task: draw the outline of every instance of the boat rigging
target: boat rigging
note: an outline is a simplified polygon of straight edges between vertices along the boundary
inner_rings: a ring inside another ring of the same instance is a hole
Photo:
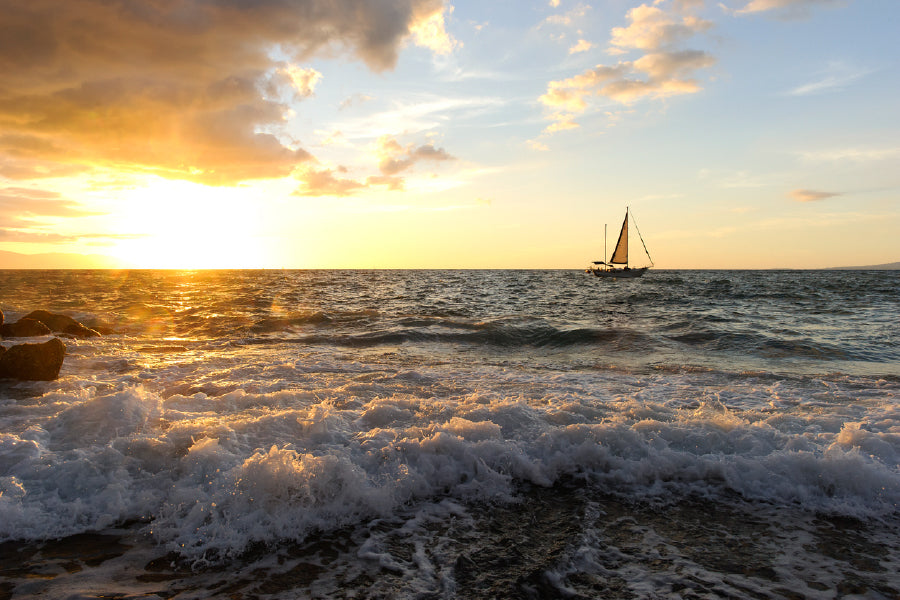
[[[606,224],[604,228],[604,261],[592,261],[592,266],[588,267],[585,271],[598,277],[631,278],[641,277],[650,267],[655,266],[635,221],[634,225],[650,264],[642,267],[632,268],[629,264],[629,246],[628,242],[629,234],[629,210],[626,206],[626,213],[612,257],[607,262],[606,255]],[[615,265],[625,265],[619,268]]]

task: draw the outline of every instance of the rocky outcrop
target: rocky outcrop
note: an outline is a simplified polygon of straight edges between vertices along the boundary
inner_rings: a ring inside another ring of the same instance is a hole
[[[83,338],[99,337],[101,334],[95,330],[86,326],[69,316],[54,313],[44,310],[35,310],[13,323],[3,323],[3,319],[0,315],[0,337],[27,337],[45,335],[53,332],[72,337]]]
[[[100,333],[82,324],[71,317],[65,315],[52,313],[45,310],[34,310],[22,319],[32,319],[41,322],[54,332],[64,333],[75,337],[82,338],[99,337]]]
[[[45,335],[51,333],[51,329],[40,321],[29,318],[23,318],[14,323],[7,323],[0,325],[0,334],[4,337],[29,337]]]
[[[61,368],[66,351],[65,344],[57,338],[52,338],[46,342],[37,344],[21,344],[13,346],[0,352],[0,378],[11,378],[23,380],[30,380],[49,381],[57,379]]]
[[[54,337],[46,342],[34,344],[20,344],[5,348],[0,345],[0,378],[8,378],[22,380],[48,381],[57,379],[66,353],[66,345],[59,339]],[[0,336],[7,338],[44,336],[55,332],[65,337],[89,338],[101,336],[97,331],[86,326],[71,317],[42,310],[35,310],[13,323],[6,323],[0,310]]]

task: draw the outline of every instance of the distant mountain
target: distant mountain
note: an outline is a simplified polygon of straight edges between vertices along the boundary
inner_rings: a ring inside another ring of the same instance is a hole
[[[884,264],[864,266],[844,267],[833,267],[832,270],[900,270],[900,262],[893,262]]]
[[[26,254],[0,250],[0,269],[118,269],[124,267],[121,262],[107,256],[99,255],[87,255],[60,253]]]

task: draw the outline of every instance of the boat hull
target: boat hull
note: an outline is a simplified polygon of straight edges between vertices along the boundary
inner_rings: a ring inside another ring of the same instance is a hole
[[[594,268],[587,270],[597,277],[606,278],[637,278],[642,276],[648,270],[648,266],[641,268],[619,269],[600,269]]]

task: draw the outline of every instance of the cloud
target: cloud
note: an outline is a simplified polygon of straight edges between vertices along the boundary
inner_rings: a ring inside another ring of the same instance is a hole
[[[65,235],[54,233],[49,233],[0,228],[0,241],[6,242],[23,243],[36,243],[40,244],[49,243],[56,244],[68,242],[73,242],[79,240],[78,236]]]
[[[553,15],[546,18],[543,23],[550,25],[569,27],[574,25],[583,19],[591,7],[585,4],[579,4],[563,14]],[[556,8],[559,3],[554,4],[551,2],[550,6]]]
[[[444,11],[436,11],[429,16],[420,20],[414,24],[410,28],[417,45],[427,48],[440,55],[447,55],[462,44],[446,32],[445,25]],[[452,13],[454,8],[449,5],[447,12]]]
[[[818,201],[833,197],[840,196],[840,193],[835,193],[804,189],[796,189],[789,193],[790,197],[796,201],[801,202],[809,202]]]
[[[407,39],[436,49],[445,7],[443,0],[384,0],[376,3],[353,0],[256,0],[252,2],[133,2],[129,0],[29,0],[0,0],[0,127],[6,142],[0,142],[0,168],[18,178],[60,164],[80,169],[106,167],[216,184],[229,184],[248,179],[283,177],[312,157],[280,133],[290,112],[289,100],[311,96],[322,75],[301,65],[315,56],[349,55],[376,71],[391,69]]]
[[[694,74],[715,65],[715,57],[704,51],[677,47],[683,42],[711,27],[711,23],[692,15],[690,11],[703,5],[692,0],[682,0],[671,5],[668,10],[661,9],[658,2],[652,5],[644,4],[632,9],[627,13],[628,25],[611,29],[610,53],[620,55],[636,50],[644,53],[633,60],[623,60],[614,65],[600,64],[568,79],[549,81],[546,93],[538,99],[543,105],[552,110],[550,117],[555,123],[546,129],[545,134],[572,128],[573,116],[587,111],[593,98],[604,97],[624,105],[629,105],[643,98],[658,99],[697,92],[702,88]]]
[[[581,113],[587,108],[587,99],[593,96],[603,96],[624,104],[629,104],[643,97],[662,98],[682,94],[695,93],[701,89],[699,84],[692,76],[695,71],[712,66],[716,60],[710,55],[698,49],[647,54],[635,61],[621,62],[614,66],[600,65],[581,74],[565,80],[550,82],[546,93],[538,99],[546,106],[571,113]]]
[[[704,7],[706,0],[673,0],[672,5],[673,10],[680,13],[701,9]]]
[[[742,8],[735,10],[735,14],[747,14],[760,13],[770,11],[775,11],[781,16],[788,18],[802,18],[808,16],[810,12],[813,8],[835,6],[842,4],[845,0],[752,0],[745,4]]]
[[[0,241],[14,243],[49,243],[56,244],[76,241],[87,238],[107,239],[115,236],[96,234],[62,234],[55,231],[58,220],[97,215],[104,213],[84,209],[77,203],[54,191],[34,188],[18,187],[0,187]]]
[[[579,39],[577,44],[571,47],[568,52],[570,55],[587,51],[593,48],[595,45],[588,41],[583,39]]]
[[[872,70],[859,69],[840,61],[830,63],[822,72],[818,73],[814,81],[798,86],[787,92],[788,95],[799,96],[811,95],[844,89],[852,83],[870,73]]]
[[[101,214],[81,208],[77,203],[65,198],[58,192],[37,189],[16,187],[0,188],[0,217],[13,220],[23,220],[27,217],[77,217]]]
[[[322,78],[322,74],[318,71],[312,68],[304,68],[290,64],[282,70],[288,76],[292,83],[295,90],[300,97],[308,97],[313,95],[316,86]]]
[[[416,146],[415,144],[401,145],[393,136],[383,135],[376,143],[375,156],[378,162],[379,174],[369,176],[362,180],[338,176],[349,171],[345,167],[327,168],[303,167],[296,172],[295,176],[303,185],[293,193],[298,196],[347,196],[368,188],[383,187],[390,191],[400,191],[405,189],[405,181],[402,174],[411,169],[418,163],[451,161],[456,159],[443,149],[435,147],[432,142]]]
[[[585,98],[594,93],[594,91],[610,81],[624,80],[625,76],[632,71],[631,63],[621,63],[614,67],[603,65],[598,65],[594,68],[568,79],[549,82],[546,94],[540,97],[540,101],[547,106],[575,113],[584,111],[587,106]]]
[[[341,131],[336,130],[331,132],[321,132],[317,131],[316,133],[323,136],[323,138],[320,142],[322,146],[340,146],[347,147],[352,146]]]
[[[632,9],[628,13],[627,17],[630,22],[629,27],[617,27],[612,29],[610,42],[615,49],[614,54],[624,49],[656,50],[663,47],[674,45],[710,28],[713,23],[690,15],[681,17],[672,13],[666,12],[656,6],[650,6],[645,4]]]
[[[571,129],[575,129],[580,127],[580,125],[572,120],[564,118],[556,121],[549,126],[543,131],[546,133],[552,133],[566,130]]]
[[[659,52],[648,54],[633,62],[634,71],[646,74],[651,82],[659,82],[684,80],[697,70],[710,67],[715,63],[715,59],[706,52],[698,50],[684,50],[669,52]]]
[[[381,175],[377,176],[371,176],[366,178],[366,183],[369,187],[384,186],[391,191],[402,191],[405,187],[405,181],[402,177],[387,175]]]
[[[48,244],[56,244],[77,242],[86,240],[92,243],[107,243],[117,240],[137,239],[145,236],[141,234],[119,234],[97,233],[63,234],[53,232],[49,233],[40,230],[18,229],[14,228],[8,229],[0,227],[0,241],[15,243]]]
[[[844,162],[849,161],[857,163],[875,162],[879,161],[900,159],[900,147],[872,148],[846,147],[837,149],[809,151],[798,153],[801,159],[813,162]]]
[[[465,123],[490,111],[500,110],[506,104],[498,97],[456,97],[440,94],[419,93],[405,95],[400,99],[394,100],[386,109],[357,116],[351,116],[334,124],[348,140],[365,140],[384,135],[391,135],[399,131],[409,135],[435,130],[444,126],[450,117],[457,123]]]
[[[456,160],[443,149],[435,148],[431,142],[417,147],[411,144],[404,147],[392,137],[386,135],[378,139],[376,154],[379,160],[379,169],[383,175],[394,175],[407,170],[417,163],[423,161],[438,162]]]
[[[50,161],[20,159],[0,154],[0,177],[12,180],[29,180],[73,176],[90,170],[85,166],[62,164]]]
[[[365,184],[351,179],[335,177],[335,170],[329,169],[323,169],[305,168],[295,176],[303,183],[302,187],[295,191],[293,195],[302,196],[347,196],[366,186]],[[344,172],[347,170],[339,167],[338,172]]]
[[[366,103],[374,99],[374,97],[366,94],[359,93],[355,93],[343,101],[339,106],[339,110],[343,110]]]

